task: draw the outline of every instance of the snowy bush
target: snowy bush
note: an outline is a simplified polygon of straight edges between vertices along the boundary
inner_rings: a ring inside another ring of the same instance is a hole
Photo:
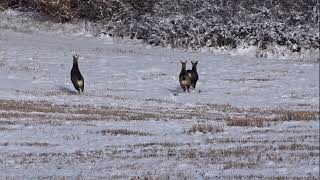
[[[276,54],[281,55],[280,49],[285,49],[284,53],[288,52],[302,54],[308,52],[319,52],[319,29],[318,25],[319,19],[318,13],[319,7],[316,0],[295,0],[291,2],[276,0],[263,1],[255,0],[221,0],[217,1],[201,0],[192,1],[187,0],[73,0],[0,0],[1,4],[5,4],[10,7],[30,7],[47,14],[57,21],[64,22],[79,18],[83,18],[103,25],[96,31],[112,36],[123,37],[128,37],[134,39],[140,39],[150,44],[157,46],[169,46],[175,48],[197,49],[204,48],[217,48],[228,50],[253,46],[257,49],[256,57],[265,57]]]

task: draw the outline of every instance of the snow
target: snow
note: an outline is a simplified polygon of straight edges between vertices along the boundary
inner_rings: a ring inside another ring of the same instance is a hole
[[[148,46],[138,41],[112,38],[108,36],[95,37],[84,30],[81,24],[50,24],[46,21],[38,24],[33,22],[21,22],[19,18],[8,19],[8,14],[15,15],[16,11],[7,11],[6,17],[0,17],[0,102],[19,101],[40,103],[46,102],[63,109],[50,111],[51,106],[43,104],[43,108],[49,107],[49,112],[41,110],[41,106],[30,112],[19,109],[12,110],[0,109],[0,159],[0,179],[8,177],[27,179],[50,177],[117,178],[128,178],[136,176],[165,177],[169,176],[188,179],[223,178],[252,175],[267,177],[285,176],[289,178],[300,177],[317,177],[319,173],[319,148],[304,149],[300,151],[279,149],[285,145],[300,144],[312,147],[318,146],[319,134],[319,120],[283,122],[272,126],[259,128],[249,127],[227,126],[223,118],[229,114],[209,106],[229,105],[241,108],[276,108],[314,110],[319,109],[319,62],[276,59],[259,59],[250,57],[251,49],[238,50],[232,55],[216,55],[209,51],[186,51]],[[199,60],[198,68],[199,76],[198,87],[189,94],[182,92],[179,84],[180,60],[188,60],[190,65],[190,60]],[[85,80],[84,94],[78,95],[71,84],[70,75],[73,54],[80,54],[79,64],[80,70]],[[204,122],[224,125],[224,132],[208,133],[197,132],[192,135],[184,132],[194,124]],[[101,131],[107,129],[124,129],[152,134],[147,136],[135,135],[111,134],[101,135]],[[134,114],[147,113],[132,119],[124,115],[96,113],[89,113],[95,109],[102,111],[119,108],[121,113],[129,111]],[[215,157],[216,152],[249,148],[250,154],[232,154],[228,157]],[[88,110],[88,114],[76,114],[79,109]],[[12,113],[13,117],[6,117],[4,113]],[[259,154],[263,154],[262,160],[258,160]],[[255,163],[252,169],[249,163]],[[297,155],[296,159],[289,154]]]
[[[70,36],[50,34],[44,35],[27,34],[8,30],[1,30],[2,43],[6,48],[1,48],[2,56],[2,62],[6,62],[6,66],[1,67],[1,84],[6,84],[0,90],[6,97],[25,98],[32,99],[32,95],[25,96],[21,91],[29,91],[36,99],[51,100],[61,99],[75,102],[80,100],[77,96],[70,96],[64,93],[58,96],[46,97],[44,92],[48,90],[53,93],[64,91],[73,91],[69,77],[72,64],[72,54],[76,53],[80,55],[79,63],[80,69],[85,79],[85,93],[81,100],[90,104],[111,104],[100,96],[112,95],[120,97],[130,97],[135,105],[145,99],[157,99],[186,104],[206,103],[219,104],[231,104],[239,106],[275,106],[285,104],[293,105],[304,104],[317,105],[319,88],[318,63],[311,63],[274,60],[265,60],[249,58],[242,56],[219,56],[208,53],[192,53],[156,48],[145,50],[144,44],[136,43],[116,42],[105,44],[103,40],[78,36]],[[189,60],[189,69],[191,60],[199,60],[199,73],[200,79],[197,85],[201,93],[195,91],[188,95],[181,92],[177,78],[180,70],[180,59]],[[6,90],[16,88],[19,92]]]

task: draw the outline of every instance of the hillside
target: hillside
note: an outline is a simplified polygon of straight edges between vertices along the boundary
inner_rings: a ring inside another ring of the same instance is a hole
[[[83,19],[88,20],[86,28],[97,36],[104,34],[117,37],[125,37],[133,39],[139,39],[151,45],[184,49],[207,50],[224,54],[236,54],[243,51],[252,50],[255,57],[262,58],[271,57],[310,60],[319,60],[319,5],[317,0],[295,0],[291,2],[275,0],[268,1],[248,0],[223,0],[219,1],[199,0],[195,1],[183,0],[149,0],[145,1],[131,0],[92,0],[88,1],[84,0],[51,1],[41,0],[16,0],[10,1],[2,0],[7,7],[30,11],[36,10],[45,14],[54,22],[68,22]]]

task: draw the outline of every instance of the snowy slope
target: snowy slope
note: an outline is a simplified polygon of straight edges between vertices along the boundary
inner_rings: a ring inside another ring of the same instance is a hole
[[[131,43],[117,42],[110,40],[82,37],[71,35],[42,34],[14,32],[10,30],[2,30],[0,34],[1,40],[1,78],[0,83],[5,85],[0,88],[1,93],[5,98],[32,99],[41,99],[66,102],[84,102],[92,104],[110,104],[109,100],[103,97],[110,95],[126,98],[134,104],[141,102],[146,99],[154,99],[189,104],[203,103],[220,104],[230,104],[244,106],[267,106],[307,104],[314,106],[318,104],[319,80],[319,71],[317,63],[308,63],[285,60],[265,60],[248,58],[244,56],[240,57],[219,56],[206,53],[192,53],[147,47],[139,43]],[[179,60],[199,60],[199,78],[198,87],[201,93],[194,92],[189,95],[182,93],[179,86],[178,76],[181,66]],[[71,94],[74,90],[69,77],[72,64],[72,56],[76,53],[80,54],[79,66],[85,78],[85,94],[81,97]]]

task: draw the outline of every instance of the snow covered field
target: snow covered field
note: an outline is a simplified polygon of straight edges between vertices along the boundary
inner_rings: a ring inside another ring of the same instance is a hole
[[[58,25],[54,28],[44,22],[37,24],[28,22],[28,18],[11,19],[7,14],[0,13],[0,171],[0,179],[7,178],[29,179],[42,178],[139,178],[143,177],[152,178],[204,179],[229,178],[253,179],[258,178],[319,178],[319,62],[271,59],[257,59],[250,56],[229,56],[217,55],[207,52],[190,52],[161,48],[150,47],[139,42],[102,37],[96,38],[74,25]],[[199,60],[198,68],[199,78],[197,89],[188,94],[181,91],[178,78],[180,67],[180,60],[189,60],[189,69],[191,60]],[[70,72],[72,65],[72,56],[75,52],[80,55],[79,66],[85,81],[85,94],[77,95],[70,81]]]

